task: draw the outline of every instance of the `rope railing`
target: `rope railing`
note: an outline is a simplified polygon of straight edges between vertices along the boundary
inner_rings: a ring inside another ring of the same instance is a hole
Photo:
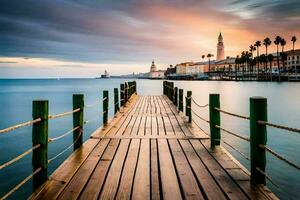
[[[103,101],[107,100],[107,97],[106,97],[101,100]]]
[[[271,184],[272,183],[275,187],[279,188],[279,187],[272,179],[269,175],[262,170],[260,168],[256,167],[256,170],[259,172],[269,180]]]
[[[210,123],[210,121],[200,116],[196,113],[195,113],[193,109],[191,109],[191,110],[195,116],[196,116],[203,121],[207,123]]]
[[[216,108],[216,106],[214,109],[222,113],[236,117],[243,119],[250,120],[250,117],[245,116],[237,114],[222,110],[220,108]]]
[[[283,161],[293,167],[299,170],[300,168],[300,166],[285,158],[281,155],[274,151],[268,147],[264,145],[260,144],[261,145],[257,145],[262,149],[263,149],[267,151],[279,159]]]
[[[34,176],[42,170],[42,167],[40,167],[36,169],[33,173],[28,176],[22,181],[13,188],[3,196],[0,199],[0,200],[4,200],[6,199],[12,194],[25,184]]]
[[[15,125],[12,126],[4,129],[0,130],[0,134],[15,130],[19,128],[31,125],[41,121],[43,120],[40,118],[38,118],[36,119],[22,123]]]
[[[76,130],[80,128],[80,126],[78,126],[70,130],[59,136],[53,138],[49,138],[48,140],[50,144],[52,142],[60,139],[63,138],[71,133]]]
[[[223,131],[224,131],[224,132],[237,137],[246,141],[250,142],[250,138],[245,137],[238,134],[232,132],[221,127],[222,126],[215,125],[215,127]]]
[[[70,111],[58,114],[53,115],[49,115],[48,117],[49,119],[53,119],[65,116],[75,113],[80,111],[80,108],[77,108],[77,109]]]
[[[83,107],[87,108],[91,108],[100,104],[101,102],[100,101],[92,104],[88,104]]]
[[[194,100],[194,98],[191,98],[192,102],[197,106],[201,108],[204,108],[209,106],[209,104],[201,105]]]
[[[300,129],[293,128],[281,125],[274,124],[269,122],[263,121],[257,121],[258,124],[265,125],[276,128],[289,131],[291,132],[295,132],[300,133]]]
[[[82,134],[82,131],[81,131],[77,138],[74,140],[72,144],[65,149],[55,156],[49,159],[48,158],[48,163],[52,162],[54,160],[63,154],[73,146],[78,140]]]
[[[1,170],[9,166],[17,161],[21,159],[30,153],[34,150],[40,147],[42,145],[38,144],[34,146],[18,156],[7,162],[1,165],[0,166],[0,170]]]
[[[247,160],[250,160],[250,158],[249,158],[242,152],[227,142],[223,140],[222,141],[222,142],[234,150]]]

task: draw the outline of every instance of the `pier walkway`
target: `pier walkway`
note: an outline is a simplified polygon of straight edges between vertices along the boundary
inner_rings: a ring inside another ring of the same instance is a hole
[[[107,125],[99,129],[56,170],[42,186],[31,195],[30,199],[86,199],[173,199],[235,199],[239,200],[246,199],[276,199],[275,195],[262,185],[251,185],[249,172],[245,169],[228,153],[221,147],[211,151],[208,136],[194,126],[187,123],[182,115],[178,113],[176,108],[166,96],[141,96],[133,95],[126,106],[120,110]]]

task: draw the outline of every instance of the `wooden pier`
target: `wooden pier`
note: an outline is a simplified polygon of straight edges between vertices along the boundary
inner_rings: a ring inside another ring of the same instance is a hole
[[[166,96],[138,96],[134,94],[123,108],[105,126],[100,128],[59,167],[49,178],[46,182],[31,195],[30,199],[134,199],[219,199],[276,199],[275,195],[262,185],[251,184],[249,172],[243,167],[228,153],[221,147],[211,150],[209,137],[191,123],[187,123],[186,119]]]

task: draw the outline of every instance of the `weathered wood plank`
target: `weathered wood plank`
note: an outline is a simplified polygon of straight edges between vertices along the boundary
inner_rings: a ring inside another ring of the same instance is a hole
[[[204,199],[201,192],[197,182],[195,178],[187,160],[177,140],[168,140],[168,142],[170,146],[172,156],[174,160],[177,173],[181,184],[180,184],[182,188],[184,197],[186,199]]]
[[[79,199],[83,200],[90,199],[96,200],[97,199],[102,188],[107,174],[113,159],[119,146],[120,140],[114,139],[112,140],[111,140],[106,149],[98,164],[95,169],[80,196]]]
[[[131,193],[134,177],[137,164],[138,156],[140,145],[140,140],[138,139],[133,139],[131,142],[129,149],[127,158],[124,165],[122,176],[120,180],[120,183],[117,194],[116,199],[130,199],[131,195]]]
[[[142,139],[140,149],[138,161],[134,182],[133,184],[132,199],[136,199],[145,200],[150,199],[150,140]]]
[[[158,155],[157,144],[157,140],[153,139],[154,140],[150,140],[151,150],[151,187],[151,199],[155,200],[159,200],[160,198],[160,182],[159,184],[160,179],[159,170]]]
[[[104,184],[103,189],[100,195],[100,199],[104,200],[109,199],[114,199],[115,196],[118,188],[119,183],[119,179],[120,179],[123,167],[128,150],[129,145],[131,140],[127,139],[123,139],[120,144],[111,166],[107,175],[106,180]]]
[[[109,140],[108,139],[104,139],[99,142],[99,143],[91,153],[89,157],[88,157],[77,171],[70,181],[67,186],[62,192],[58,198],[62,200],[67,199],[77,199],[77,198],[82,190],[89,179],[93,171],[101,157],[103,153],[109,142]]]
[[[159,163],[160,164],[159,168],[160,168],[161,175],[162,193],[164,199],[171,199],[173,200],[182,199],[180,188],[177,177],[168,145],[167,140],[158,140]]]

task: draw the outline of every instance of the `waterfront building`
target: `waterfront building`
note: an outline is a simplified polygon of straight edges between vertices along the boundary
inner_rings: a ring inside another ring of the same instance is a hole
[[[286,65],[289,71],[292,72],[296,72],[300,71],[300,49],[296,49],[298,50],[293,50],[286,52],[287,54],[287,65]]]
[[[218,38],[217,49],[217,54],[216,61],[224,60],[225,58],[225,52],[223,38],[221,31]]]
[[[176,74],[179,75],[196,75],[200,73],[203,73],[208,71],[208,62],[184,62],[186,63],[181,63],[176,65]]]
[[[154,61],[153,60],[150,68],[149,78],[152,79],[163,79],[165,78],[165,74],[166,70],[158,70],[156,66]]]

